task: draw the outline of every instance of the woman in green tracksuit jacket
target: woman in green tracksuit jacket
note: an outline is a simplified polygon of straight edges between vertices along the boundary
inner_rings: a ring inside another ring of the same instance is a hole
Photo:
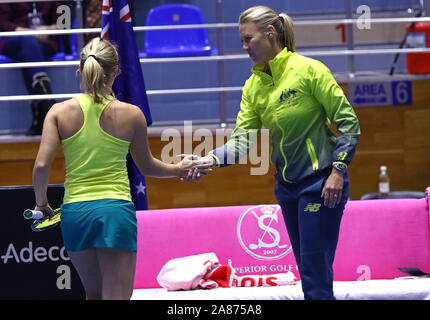
[[[252,131],[260,130],[263,126],[269,130],[271,142],[271,161],[276,167],[276,181],[275,194],[282,210],[300,275],[305,299],[334,299],[333,288],[333,271],[332,266],[337,243],[342,213],[349,194],[349,184],[347,168],[353,157],[360,133],[359,123],[353,109],[328,68],[320,62],[295,53],[294,37],[291,19],[284,13],[277,15],[270,7],[258,6],[249,9],[242,13],[239,19],[239,33],[244,49],[255,63],[251,77],[247,80],[243,89],[242,101],[235,128],[228,142],[200,159],[203,168],[205,165],[222,167],[238,162],[241,157],[246,155],[255,141],[250,141]],[[335,124],[339,133],[337,137],[330,129],[331,124]],[[194,171],[191,178],[198,179],[198,174]]]

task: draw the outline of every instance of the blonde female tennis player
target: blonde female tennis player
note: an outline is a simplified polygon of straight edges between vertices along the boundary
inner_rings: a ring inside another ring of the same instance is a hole
[[[185,178],[189,170],[194,165],[190,159],[184,159],[177,164],[167,164],[153,157],[148,144],[146,120],[141,110],[136,106],[119,101],[111,95],[113,82],[118,72],[118,54],[115,47],[108,41],[96,37],[84,47],[80,56],[80,71],[85,92],[75,98],[54,105],[46,116],[39,151],[34,165],[33,180],[36,199],[36,210],[51,210],[47,197],[47,190],[50,168],[59,147],[62,146],[66,164],[65,194],[62,206],[61,227],[65,247],[81,279],[86,292],[86,299],[129,299],[132,293],[136,262],[137,238],[137,224],[135,210],[130,193],[126,164],[126,156],[129,151],[142,174],[157,177],[176,177]]]

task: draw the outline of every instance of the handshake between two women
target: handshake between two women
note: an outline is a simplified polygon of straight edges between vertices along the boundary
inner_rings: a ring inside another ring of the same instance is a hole
[[[198,181],[204,176],[208,173],[212,171],[212,168],[216,165],[216,161],[214,157],[210,155],[205,156],[201,157],[196,155],[190,154],[189,155],[185,154],[178,155],[181,159],[178,165],[179,165],[181,173],[180,176],[180,182],[187,181]]]

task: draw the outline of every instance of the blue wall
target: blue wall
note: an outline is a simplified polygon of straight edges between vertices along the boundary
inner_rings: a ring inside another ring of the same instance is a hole
[[[187,62],[183,63],[143,64],[142,66],[147,90],[190,88],[218,87],[218,62]],[[164,121],[210,119],[217,119],[219,115],[219,107],[218,94],[210,93],[187,94],[156,96],[150,96],[149,100],[154,124]],[[343,12],[345,0],[317,0],[295,1],[265,0],[264,4],[269,6],[278,12],[285,12],[293,16],[305,13],[320,12],[325,10]],[[31,114],[28,101],[21,102],[0,102],[0,133],[10,130],[15,131],[19,130],[24,131],[31,125]],[[74,93],[79,92],[79,80],[76,74],[76,67],[56,67],[48,69],[54,93]],[[21,71],[17,69],[0,69],[0,95],[10,95],[27,94],[22,79]],[[225,62],[226,86],[242,86],[245,80],[249,77],[252,64],[250,60],[234,60]],[[395,55],[385,56],[356,56],[356,70],[363,71],[367,70],[388,72]],[[169,0],[135,0],[129,2],[133,11],[134,25],[139,26],[145,25],[147,11],[155,6],[179,1]],[[236,22],[241,12],[251,6],[261,4],[261,1],[247,0],[224,0],[224,22]],[[180,2],[196,5],[201,9],[207,23],[216,23],[216,0],[185,0]],[[417,6],[418,0],[371,0],[369,6],[373,9],[384,9],[407,8],[411,6]],[[227,52],[240,53],[241,47],[236,29],[224,29],[224,45]],[[347,69],[347,62],[345,57],[316,57],[328,66],[335,73],[344,73]],[[226,94],[227,100],[227,117],[234,119],[239,109],[240,97],[240,92]],[[208,33],[211,44],[216,47],[217,34],[215,29],[210,29]],[[137,33],[136,38],[139,49],[144,50],[144,33]],[[401,56],[398,65],[398,70],[405,71],[405,57]],[[354,8],[364,2],[353,0]]]

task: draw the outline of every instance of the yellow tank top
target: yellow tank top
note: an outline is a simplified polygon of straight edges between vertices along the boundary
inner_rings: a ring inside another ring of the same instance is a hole
[[[127,173],[126,158],[129,148],[130,142],[114,137],[101,129],[100,124],[100,118],[105,108],[113,99],[113,97],[106,99],[100,104],[95,103],[92,97],[86,93],[75,97],[79,103],[84,115],[84,122],[82,127],[75,135],[61,141],[65,157],[66,167],[65,193],[63,203],[68,203],[101,199],[119,199],[131,201],[129,181]]]

